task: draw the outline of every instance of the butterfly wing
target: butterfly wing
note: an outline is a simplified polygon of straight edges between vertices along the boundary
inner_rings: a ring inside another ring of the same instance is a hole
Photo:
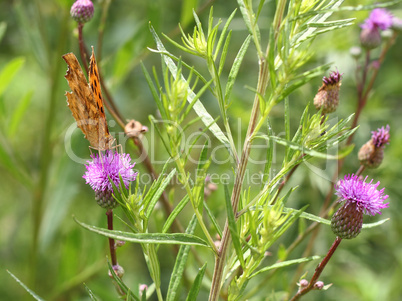
[[[92,54],[90,59],[89,72],[89,83],[95,99],[97,108],[99,115],[99,131],[102,135],[101,136],[103,144],[110,146],[109,144],[112,142],[112,138],[109,132],[106,119],[103,103],[103,99],[101,91],[100,79],[96,61],[93,46],[92,48]]]
[[[78,127],[82,130],[86,138],[90,143],[92,147],[100,150],[109,149],[112,139],[108,129],[100,92],[99,90],[100,99],[98,100],[92,91],[93,91],[88,83],[76,57],[73,53],[69,53],[62,56],[64,60],[65,60],[69,67],[65,76],[71,89],[71,92],[66,92],[68,105],[74,118],[76,119]],[[97,83],[100,91],[99,79]],[[91,62],[94,57],[92,54]]]

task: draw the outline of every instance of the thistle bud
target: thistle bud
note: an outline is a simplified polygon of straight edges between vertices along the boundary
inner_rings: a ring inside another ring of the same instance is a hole
[[[357,210],[355,203],[346,202],[343,206],[338,209],[332,217],[331,222],[331,227],[333,232],[339,237],[345,239],[350,239],[356,237],[360,232],[362,227],[363,221],[363,212]]]
[[[388,124],[385,129],[384,127],[378,129],[377,131],[373,131],[371,139],[361,147],[358,154],[358,158],[361,164],[368,168],[376,168],[382,163],[384,156],[384,152],[385,144],[389,144],[390,138],[389,131],[390,129]]]
[[[124,270],[122,266],[121,268],[121,266],[117,264],[118,265],[113,265],[112,267],[116,275],[121,279],[124,275],[125,271]],[[108,274],[110,278],[113,278],[113,276],[109,270]]]
[[[322,80],[322,84],[314,98],[314,104],[318,111],[322,108],[322,114],[327,114],[333,112],[337,109],[339,102],[339,92],[341,84],[341,79],[342,75],[337,71],[331,72],[329,77],[324,76]]]
[[[94,8],[93,3],[89,0],[77,0],[72,6],[70,12],[71,17],[77,22],[80,23],[85,23],[91,20],[94,14]]]

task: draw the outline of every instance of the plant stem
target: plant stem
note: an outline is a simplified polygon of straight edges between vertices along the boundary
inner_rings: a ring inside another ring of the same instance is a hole
[[[112,266],[116,266],[117,264],[116,248],[114,239],[112,238],[108,238],[109,242],[109,246],[111,258]],[[108,228],[108,230],[113,230],[113,211],[112,209],[108,209],[106,212]]]
[[[248,129],[246,136],[240,161],[237,167],[234,185],[231,198],[232,208],[236,217],[245,172],[249,157],[252,140],[251,138],[254,132],[258,120],[259,110],[259,94],[264,96],[267,85],[268,71],[268,64],[264,58],[260,58],[259,71],[259,78],[257,86],[257,93],[255,97]],[[226,221],[219,250],[215,260],[215,266],[209,298],[210,301],[217,301],[221,287],[224,269],[226,261],[226,255],[231,239],[227,219]]]
[[[297,292],[297,294],[289,301],[295,301],[299,299],[302,296],[306,294],[314,288],[314,286],[326,265],[329,261],[339,245],[342,240],[341,238],[337,236],[334,242],[329,250],[327,254],[321,262],[317,267],[313,276],[308,285],[302,289]]]

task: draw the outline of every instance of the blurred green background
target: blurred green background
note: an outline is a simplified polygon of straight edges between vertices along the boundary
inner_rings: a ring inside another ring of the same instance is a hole
[[[69,89],[64,77],[67,67],[61,56],[68,52],[79,54],[76,25],[68,13],[73,1],[59,0],[8,1],[2,0],[0,4],[0,149],[0,300],[29,300],[33,299],[5,270],[10,271],[46,300],[89,300],[83,282],[102,300],[116,300],[117,295],[107,273],[106,257],[108,253],[107,240],[81,228],[72,219],[73,215],[85,223],[106,227],[105,211],[96,205],[92,191],[82,178],[85,168],[67,155],[65,137],[74,122],[63,93]],[[383,226],[364,231],[357,239],[343,242],[321,277],[324,282],[335,284],[326,292],[311,292],[305,300],[402,300],[401,278],[402,246],[402,206],[401,197],[402,117],[402,41],[399,37],[387,56],[367,105],[360,119],[360,128],[355,136],[356,148],[347,159],[343,173],[355,172],[359,165],[356,157],[358,150],[370,137],[370,131],[387,124],[391,126],[391,143],[386,147],[384,163],[377,169],[366,171],[365,175],[380,181],[389,197],[390,208],[385,210],[381,218],[391,218]],[[177,23],[181,23],[185,31],[191,33],[193,28],[192,7],[196,7],[202,22],[207,20],[209,8],[213,4],[215,18],[225,20],[237,6],[237,1],[187,1],[171,0],[129,1],[111,1],[106,21],[100,66],[106,82],[125,118],[138,120],[149,127],[148,114],[156,115],[156,108],[141,69],[140,60],[150,71],[153,65],[160,71],[160,55],[148,51],[147,47],[155,48],[148,26],[150,21],[158,34],[165,33],[179,42]],[[358,45],[359,25],[368,15],[368,11],[336,13],[335,18],[356,18],[356,25],[317,38],[314,44],[314,56],[310,66],[333,61],[332,69],[344,72],[339,109],[330,118],[347,118],[356,108],[355,65],[349,54],[350,47]],[[231,116],[235,137],[244,137],[252,104],[252,94],[245,86],[256,87],[257,66],[255,49],[250,46],[234,90]],[[309,212],[317,213],[331,184],[303,165],[293,176],[290,185],[300,185],[287,204],[295,209],[310,203]],[[126,269],[124,280],[135,291],[140,283],[151,284],[139,245],[128,244],[118,250],[119,263]],[[306,104],[312,100],[322,80],[317,78],[294,93],[290,98],[293,130],[297,128],[299,118]],[[274,290],[286,290],[296,270],[288,268],[278,273],[263,288],[255,300],[267,300]],[[247,35],[241,15],[238,11],[232,23],[233,36],[224,74],[228,73],[237,51]],[[103,6],[109,1],[95,1],[95,16],[84,28],[85,43],[96,47]],[[163,286],[168,284],[174,258],[170,247],[160,249]],[[71,146],[76,155],[84,159],[89,156],[88,143],[77,129],[71,137]],[[322,228],[313,253],[323,255],[335,239],[329,227]],[[219,188],[207,201],[223,223],[224,211],[223,187]],[[267,29],[271,21],[274,5],[271,1],[265,4],[260,20],[264,45],[268,39]],[[283,129],[283,104],[277,106],[272,113],[273,128],[278,135]],[[168,49],[202,71],[206,66],[198,59],[194,59],[176,50],[164,40]],[[219,116],[218,106],[211,95],[206,94],[202,101],[212,116]],[[148,146],[155,159],[167,159],[160,142]],[[281,242],[288,246],[299,231],[294,225]],[[231,164],[211,166],[211,172],[230,172]],[[331,178],[334,167],[313,161]],[[401,4],[388,8],[397,16],[402,17]],[[126,149],[135,160],[135,147],[127,142]],[[306,244],[302,244],[291,257],[300,257]],[[164,217],[162,211],[155,213],[155,225]],[[109,122],[110,131],[117,134],[121,129]],[[148,173],[139,161],[136,166],[142,175]],[[213,257],[208,254],[208,268],[213,271]],[[183,224],[191,217],[191,210],[187,210],[188,216],[181,216]],[[316,262],[306,266],[311,277]],[[261,165],[249,164],[251,170],[261,170]],[[346,1],[346,5],[358,5],[362,1]],[[203,291],[199,300],[206,300],[208,292]],[[163,165],[159,163],[154,166],[159,172]],[[125,229],[122,224],[116,223],[116,228]],[[378,216],[365,221],[378,221]],[[115,213],[121,216],[122,212],[116,208]],[[280,168],[279,158],[274,167]],[[275,261],[274,255],[267,263]]]

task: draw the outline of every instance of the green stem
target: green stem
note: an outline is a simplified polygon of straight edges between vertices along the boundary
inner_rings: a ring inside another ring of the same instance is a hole
[[[231,200],[234,213],[236,217],[242,187],[247,164],[248,162],[252,140],[251,138],[256,128],[257,121],[259,114],[259,95],[264,95],[267,87],[269,71],[268,70],[268,65],[265,58],[260,58],[259,71],[259,78],[257,86],[257,93],[255,97],[248,129],[244,144],[241,158],[236,170],[237,170]],[[218,299],[221,287],[226,260],[226,256],[231,240],[228,221],[226,220],[220,247],[218,254],[215,259],[215,267],[209,299],[211,301],[215,301]]]
[[[176,154],[172,154],[174,158],[178,158],[176,161],[177,168],[180,175],[179,174],[179,179],[184,179],[180,181],[183,185],[189,198],[195,213],[200,226],[204,234],[205,235],[210,246],[215,253],[217,253],[217,248],[216,250],[215,244],[203,220],[202,215],[197,207],[197,203],[192,192],[186,173],[184,166],[184,164],[181,159],[177,154],[179,153],[176,149]]]
[[[39,238],[39,234],[42,220],[44,203],[47,184],[48,183],[49,167],[51,163],[53,155],[53,148],[51,142],[52,131],[56,118],[57,103],[59,99],[58,95],[59,91],[59,75],[61,72],[63,64],[59,56],[53,56],[53,62],[47,65],[54,68],[49,70],[50,86],[50,93],[48,101],[48,108],[45,121],[41,146],[40,165],[40,174],[39,179],[33,194],[32,207],[33,207],[32,248],[31,256],[32,264],[32,282],[40,281],[40,278],[36,273]],[[65,37],[67,34],[68,14],[65,14],[62,22],[62,25],[59,37],[58,48],[54,53],[62,53],[65,46]],[[41,24],[38,28],[42,28]],[[38,18],[42,20],[42,17]]]

